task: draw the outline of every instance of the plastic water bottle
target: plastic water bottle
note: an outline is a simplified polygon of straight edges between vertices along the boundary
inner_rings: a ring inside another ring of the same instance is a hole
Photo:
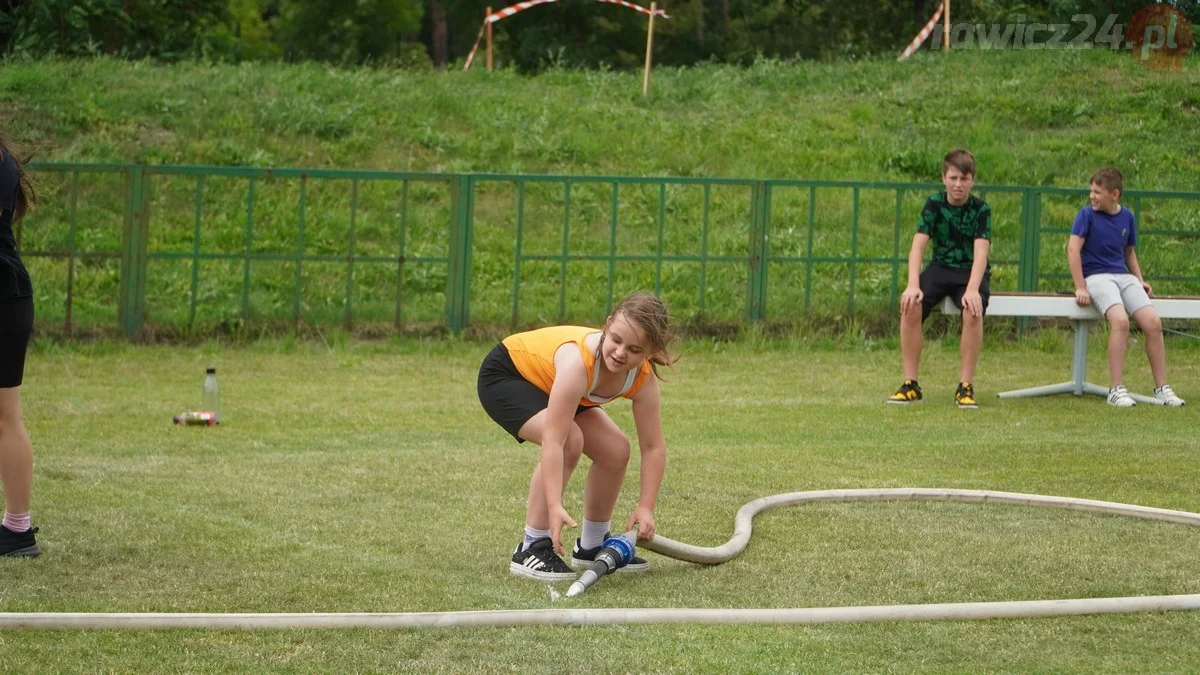
[[[203,386],[203,410],[211,412],[213,416],[213,422],[219,424],[221,419],[219,401],[219,388],[216,376],[216,369],[212,367],[206,369],[206,375]]]
[[[173,418],[174,424],[178,425],[193,426],[213,426],[216,422],[214,415],[209,411],[189,411],[177,415]]]

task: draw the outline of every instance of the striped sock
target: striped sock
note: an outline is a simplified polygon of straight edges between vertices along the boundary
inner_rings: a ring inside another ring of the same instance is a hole
[[[13,533],[23,533],[31,529],[31,515],[29,511],[22,514],[13,514],[5,510],[3,517],[2,525]]]

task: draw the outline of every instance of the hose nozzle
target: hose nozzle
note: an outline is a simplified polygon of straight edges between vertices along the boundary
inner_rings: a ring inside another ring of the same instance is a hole
[[[572,583],[566,594],[567,597],[574,597],[583,593],[601,577],[611,573],[627,564],[632,560],[635,548],[636,530],[632,530],[624,534],[612,536],[605,540],[591,567],[581,575],[579,579]]]

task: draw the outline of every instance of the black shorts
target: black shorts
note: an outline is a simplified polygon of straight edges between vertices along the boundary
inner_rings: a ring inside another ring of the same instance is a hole
[[[549,395],[521,376],[504,345],[499,343],[484,359],[480,368],[477,387],[480,401],[487,414],[519,442],[526,442],[519,435],[520,428],[531,418],[548,407]],[[593,407],[580,405],[574,414],[578,415]]]
[[[971,270],[950,268],[932,261],[920,275],[920,287],[923,294],[922,307],[922,323],[929,316],[938,303],[949,295],[957,308],[962,309],[962,298],[968,284]],[[990,275],[985,273],[979,290],[985,315],[989,303],[990,293]]]
[[[18,387],[22,384],[26,352],[33,326],[34,312],[33,298],[27,297],[0,301],[0,388]]]

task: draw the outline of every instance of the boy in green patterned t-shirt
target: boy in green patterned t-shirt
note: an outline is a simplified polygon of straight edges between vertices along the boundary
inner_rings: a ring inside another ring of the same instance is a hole
[[[908,259],[908,284],[901,297],[901,344],[905,379],[899,390],[888,399],[887,403],[906,404],[921,400],[922,392],[917,382],[923,337],[922,324],[936,305],[949,295],[962,312],[961,365],[960,381],[955,394],[955,401],[960,408],[979,408],[972,384],[982,341],[982,322],[990,297],[988,256],[990,245],[990,206],[970,193],[976,174],[975,157],[965,150],[955,149],[944,157],[942,178],[947,190],[930,197],[924,206]],[[918,274],[929,240],[933,240],[933,256],[929,265]]]

